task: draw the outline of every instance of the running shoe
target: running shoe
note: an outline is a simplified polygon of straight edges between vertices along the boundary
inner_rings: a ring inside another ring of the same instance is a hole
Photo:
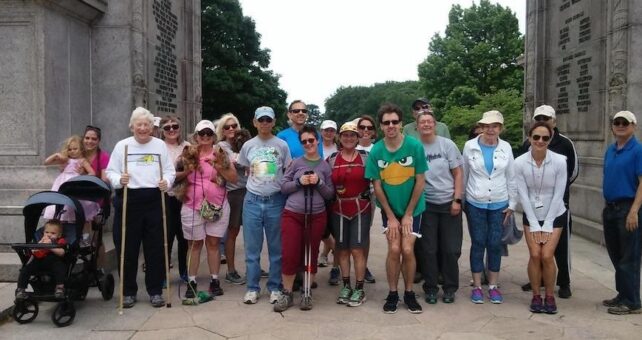
[[[388,314],[393,314],[397,312],[397,306],[399,301],[399,297],[397,292],[389,292],[388,297],[387,295],[386,301],[383,307],[383,311]]]
[[[352,289],[348,286],[343,286],[340,291],[337,300],[337,304],[347,304],[350,300],[350,298],[352,294]]]
[[[408,291],[404,292],[404,303],[405,303],[407,307],[409,312],[413,314],[419,314],[423,312],[421,305],[417,302],[416,296],[414,292],[412,291]]]
[[[475,303],[476,304],[483,304],[484,302],[482,289],[478,287],[472,290],[471,297],[471,302]]]
[[[546,296],[544,301],[544,305],[543,310],[548,314],[554,314],[558,313],[556,303],[554,296]]]
[[[501,293],[498,288],[490,288],[488,292],[490,302],[494,304],[499,304],[503,303],[503,297]]]
[[[348,303],[349,308],[350,307],[356,307],[361,305],[362,304],[366,301],[366,295],[364,290],[362,289],[354,289]]]
[[[534,313],[542,313],[544,308],[542,299],[540,295],[533,295],[530,306],[530,311]]]

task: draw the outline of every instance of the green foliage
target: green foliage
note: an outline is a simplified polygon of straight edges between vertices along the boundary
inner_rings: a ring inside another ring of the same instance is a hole
[[[225,113],[232,112],[238,117],[243,127],[254,129],[251,123],[255,109],[260,106],[270,106],[277,112],[277,117],[283,120],[282,113],[286,111],[286,92],[279,88],[279,76],[268,69],[270,61],[270,50],[260,48],[260,34],[256,32],[254,20],[244,16],[238,0],[202,0],[201,9],[203,76],[203,118],[216,119]]]
[[[498,4],[492,4],[487,0],[481,0],[478,5],[474,4],[469,8],[463,9],[458,5],[453,6],[449,14],[449,23],[443,37],[437,34],[432,39],[429,47],[430,55],[418,66],[420,82],[423,89],[433,101],[433,105],[437,110],[448,109],[458,106],[469,107],[476,104],[475,93],[482,96],[503,89],[516,89],[521,92],[523,85],[523,71],[517,64],[517,59],[523,52],[523,38],[520,33],[516,16],[508,7],[505,8]]]
[[[307,124],[312,125],[318,128],[323,120],[328,119],[324,117],[324,116],[321,112],[319,106],[315,104],[307,104],[308,112],[308,117]]]
[[[325,101],[325,105],[326,111],[324,115],[325,119],[330,119],[335,121],[340,125],[363,114],[367,114],[373,116],[376,120],[376,115],[380,105],[386,102],[390,102],[400,106],[404,114],[404,122],[408,122],[412,121],[412,116],[410,108],[413,101],[419,97],[425,96],[421,90],[418,81],[397,82],[389,81],[384,83],[380,83],[370,86],[355,86],[341,87]]]

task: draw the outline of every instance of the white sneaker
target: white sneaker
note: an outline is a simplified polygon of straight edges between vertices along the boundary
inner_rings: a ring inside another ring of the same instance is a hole
[[[276,303],[279,299],[282,293],[279,291],[272,291],[270,294],[270,303],[272,304]]]
[[[247,291],[244,296],[243,301],[246,304],[256,304],[258,300],[259,296],[259,292],[255,291]]]

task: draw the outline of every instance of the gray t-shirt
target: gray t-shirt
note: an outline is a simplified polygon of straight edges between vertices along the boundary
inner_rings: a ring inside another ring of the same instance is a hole
[[[463,158],[456,145],[452,140],[437,135],[436,140],[430,144],[423,143],[424,150],[429,169],[425,173],[425,179],[426,183],[424,191],[425,200],[430,203],[437,204],[444,204],[452,201],[454,197],[454,178],[450,170],[463,165]]]
[[[245,188],[247,183],[246,167],[238,164],[238,158],[239,154],[233,152],[232,147],[226,140],[218,142],[218,144],[229,156],[235,167],[237,174],[238,180],[236,183],[226,182],[226,189],[229,191]]]
[[[283,177],[284,171],[291,161],[290,151],[286,142],[281,139],[273,136],[265,141],[257,136],[243,144],[236,163],[249,168],[248,178],[246,187],[248,191],[261,196],[268,196],[280,191],[279,181]]]

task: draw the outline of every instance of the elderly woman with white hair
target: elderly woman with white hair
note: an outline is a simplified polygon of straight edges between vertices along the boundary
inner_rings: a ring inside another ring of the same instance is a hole
[[[113,202],[115,209],[113,235],[118,255],[124,250],[124,272],[120,274],[123,281],[123,307],[130,308],[135,305],[138,287],[136,281],[138,265],[139,250],[142,242],[146,266],[145,283],[153,307],[162,307],[165,303],[162,296],[162,283],[164,278],[164,263],[161,195],[174,183],[175,171],[173,163],[169,156],[166,144],[160,139],[153,137],[154,116],[145,108],[139,107],[132,112],[129,125],[133,135],[118,142],[112,152],[106,174],[116,192]],[[126,235],[124,249],[120,249],[121,241],[121,221],[123,210],[123,187],[128,187],[127,218],[125,231]]]

